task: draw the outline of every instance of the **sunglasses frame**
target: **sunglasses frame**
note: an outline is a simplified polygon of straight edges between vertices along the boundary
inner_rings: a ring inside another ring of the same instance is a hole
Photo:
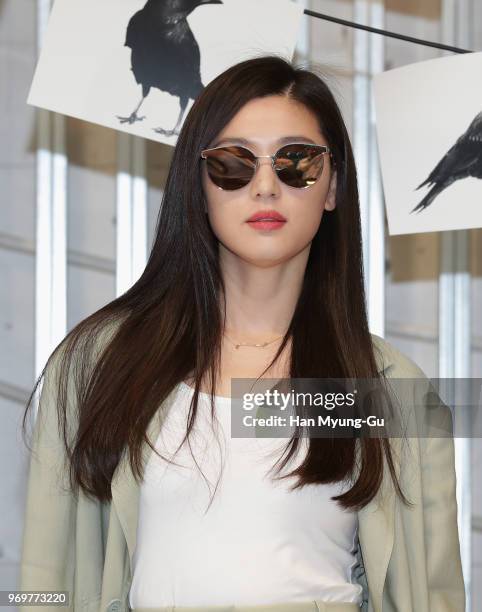
[[[318,180],[322,176],[322,172],[313,184],[302,187],[293,187],[281,180],[275,167],[275,163],[278,153],[284,148],[293,145],[304,145],[321,149],[321,154],[328,154],[334,164],[333,155],[329,146],[303,142],[294,142],[290,143],[283,144],[273,155],[256,156],[253,151],[244,145],[224,145],[201,150],[201,158],[206,160],[207,158],[206,153],[220,149],[225,149],[229,147],[237,147],[242,148],[250,152],[256,160],[256,165],[254,169],[253,174],[249,182],[242,187],[231,190],[227,190],[215,184],[212,180],[208,173],[209,178],[218,189],[225,191],[235,191],[248,185],[254,177],[259,167],[259,159],[267,158],[271,159],[272,168],[276,175],[279,181],[285,185],[294,189],[306,189],[313,186]]]

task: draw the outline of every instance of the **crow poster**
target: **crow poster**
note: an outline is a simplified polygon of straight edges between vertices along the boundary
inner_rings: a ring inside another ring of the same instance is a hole
[[[376,128],[389,231],[390,235],[475,228],[482,227],[482,83],[479,77],[482,70],[482,53],[478,52],[425,61],[387,71],[374,77],[374,93],[376,113]]]
[[[303,6],[292,0],[106,0],[99,3],[95,0],[56,0],[52,9],[27,102],[32,105],[154,140],[174,145],[190,106],[208,83],[227,68],[239,61],[267,53],[274,53],[292,60],[303,15]]]

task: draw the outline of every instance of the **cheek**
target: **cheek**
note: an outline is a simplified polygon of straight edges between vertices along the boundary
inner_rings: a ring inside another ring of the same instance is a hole
[[[214,232],[218,238],[222,240],[222,236],[228,232],[230,227],[232,223],[232,218],[226,213],[222,204],[210,201],[208,205],[208,212],[209,222]]]
[[[303,206],[296,210],[296,207],[292,207],[289,237],[295,242],[304,243],[310,242],[314,237],[319,227],[323,213],[323,204],[320,200],[316,202],[311,202],[309,206]]]
[[[243,233],[249,228],[245,226],[244,219],[233,202],[217,201],[215,197],[208,202],[208,221],[212,230],[220,242],[231,249],[250,234]]]
[[[237,202],[229,192],[225,192],[212,185],[205,183],[204,192],[206,201],[205,206],[207,210],[208,221],[214,233],[220,242],[227,244],[230,243],[239,236],[240,228],[243,224],[244,218],[242,215],[243,208],[242,203]]]
[[[207,175],[206,171],[203,172],[202,183],[205,201],[205,206],[211,220],[216,219],[217,223],[221,222],[224,217],[231,215],[226,215],[230,208],[234,210],[234,204],[230,206],[233,196],[230,192],[221,190],[215,185],[212,182]]]
[[[328,185],[326,180],[307,189],[305,192],[301,193],[290,202],[289,212],[292,223],[292,229],[299,235],[312,239],[317,231],[325,211],[325,207],[328,191]]]

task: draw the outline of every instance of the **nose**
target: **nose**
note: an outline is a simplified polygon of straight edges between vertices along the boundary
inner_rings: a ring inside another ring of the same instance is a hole
[[[264,196],[269,195],[267,196],[279,195],[280,191],[280,187],[279,180],[273,167],[272,166],[272,162],[270,158],[262,158],[258,160],[258,166],[250,185],[251,194],[254,198],[259,195]]]

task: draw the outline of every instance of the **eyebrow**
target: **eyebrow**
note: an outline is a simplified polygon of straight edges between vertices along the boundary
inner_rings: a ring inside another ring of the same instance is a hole
[[[238,144],[243,145],[252,145],[257,144],[244,138],[236,137],[226,137],[216,141],[211,146],[211,148],[217,147],[221,144],[226,143]],[[274,142],[278,145],[295,142],[304,141],[313,144],[317,144],[313,140],[305,136],[301,135],[283,136]]]

